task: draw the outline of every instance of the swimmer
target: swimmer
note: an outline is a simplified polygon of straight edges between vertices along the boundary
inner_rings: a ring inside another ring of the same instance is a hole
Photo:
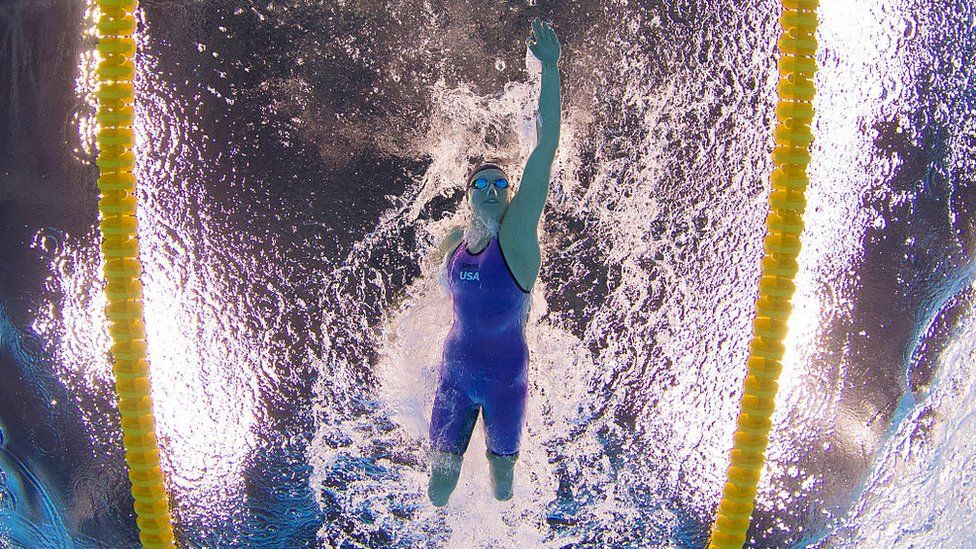
[[[484,422],[494,498],[504,502],[512,497],[513,475],[518,454],[526,401],[528,352],[524,334],[529,305],[529,295],[540,270],[541,260],[537,228],[548,194],[551,169],[560,136],[560,78],[557,65],[561,49],[556,35],[550,25],[535,18],[527,44],[531,52],[542,64],[536,146],[527,160],[517,195],[511,196],[510,180],[501,166],[489,163],[473,167],[466,179],[466,200],[473,214],[470,227],[453,231],[439,249],[444,256],[447,284],[453,297],[454,323],[446,339],[430,427],[432,471],[427,496],[435,506],[445,506],[457,483],[463,458],[480,411]]]

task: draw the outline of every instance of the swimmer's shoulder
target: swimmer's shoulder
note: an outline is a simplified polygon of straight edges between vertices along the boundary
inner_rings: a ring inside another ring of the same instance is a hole
[[[450,232],[448,237],[452,243],[456,246],[463,239],[464,233],[464,229],[461,225],[453,228]]]
[[[451,229],[439,248],[440,255],[443,257],[452,254],[456,249],[463,239],[464,235],[464,228],[459,226]]]

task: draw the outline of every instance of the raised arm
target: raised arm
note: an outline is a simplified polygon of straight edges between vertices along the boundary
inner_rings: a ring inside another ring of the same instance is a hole
[[[525,164],[525,169],[516,194],[509,205],[499,231],[507,241],[511,242],[523,252],[538,254],[539,241],[537,232],[539,221],[549,193],[549,178],[552,172],[552,162],[556,155],[556,149],[559,145],[559,126],[561,122],[561,103],[559,91],[559,41],[556,37],[556,33],[549,24],[537,19],[532,22],[532,35],[529,39],[529,50],[542,64],[542,89],[539,94],[539,115],[536,127],[537,143]]]

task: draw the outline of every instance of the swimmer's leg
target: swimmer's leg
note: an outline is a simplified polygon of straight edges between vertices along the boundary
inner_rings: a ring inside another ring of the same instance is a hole
[[[431,442],[431,476],[428,487],[428,496],[433,505],[440,507],[446,505],[456,486],[460,472],[464,452],[467,448],[478,414],[479,407],[455,384],[443,378],[435,398],[429,433]]]
[[[463,457],[462,455],[435,450],[431,450],[431,475],[428,486],[428,498],[435,507],[442,507],[446,505],[457,484],[460,473]]]
[[[511,385],[493,388],[490,392],[483,409],[488,450],[487,455],[489,463],[494,497],[502,502],[511,499],[513,491],[514,468],[518,455],[526,401],[527,389],[525,383],[516,383]]]
[[[506,501],[512,498],[513,492],[514,471],[515,463],[518,457],[517,453],[509,455],[498,455],[489,450],[485,453],[489,462],[492,488],[494,497],[500,501]]]

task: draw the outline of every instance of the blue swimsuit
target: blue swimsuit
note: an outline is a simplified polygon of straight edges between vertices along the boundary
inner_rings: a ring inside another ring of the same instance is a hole
[[[528,349],[523,335],[529,308],[529,293],[519,287],[495,238],[478,254],[469,253],[463,242],[453,253],[448,266],[449,289],[453,295],[454,323],[446,339],[440,371],[440,382],[435,398],[430,430],[432,446],[439,451],[464,454],[481,408],[484,419],[488,449],[495,454],[512,455],[518,452],[527,392]]]

